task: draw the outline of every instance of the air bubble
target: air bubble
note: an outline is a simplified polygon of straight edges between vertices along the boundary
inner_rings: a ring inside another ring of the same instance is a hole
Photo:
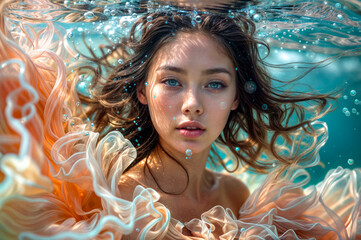
[[[75,59],[79,60],[78,59],[80,58],[80,54],[78,52],[75,56]]]
[[[259,22],[261,20],[261,16],[259,14],[255,14],[253,17],[253,19],[255,22]]]
[[[87,19],[91,19],[94,18],[94,13],[91,11],[87,11],[89,12],[84,13],[84,17]]]
[[[347,163],[350,165],[353,165],[354,164],[354,160],[352,159],[348,159]]]
[[[355,96],[357,94],[356,90],[351,90],[350,93],[351,96]]]
[[[124,62],[122,59],[118,59],[118,63],[121,64],[125,63]]]
[[[188,157],[192,156],[192,151],[189,149],[188,148],[185,152],[187,156],[190,156]]]
[[[176,120],[176,117],[173,117],[173,120]]]
[[[111,10],[110,12],[111,16],[115,16],[117,13],[117,11],[115,10]]]
[[[266,104],[264,104],[261,106],[262,110],[267,110],[268,109],[268,105]]]
[[[344,100],[347,100],[348,98],[347,94],[346,96],[345,94],[343,97]]]
[[[108,9],[104,9],[103,13],[107,16],[110,16],[110,10]]]
[[[74,34],[73,33],[72,31],[68,31],[67,33],[67,37],[70,38],[72,38]]]
[[[246,82],[244,87],[246,92],[249,93],[253,93],[255,92],[257,87],[256,88],[256,84],[252,81],[248,81]]]
[[[349,108],[345,107],[342,109],[343,113],[345,113],[349,110],[347,109]]]
[[[249,16],[251,16],[251,17],[255,14],[255,10],[253,9],[252,8],[249,12]]]
[[[355,99],[354,102],[355,105],[359,105],[360,104],[360,100],[359,99]]]
[[[141,131],[143,129],[140,127],[138,127],[138,131]]]
[[[352,110],[352,114],[353,112],[354,114],[358,111],[357,110],[356,108],[352,108],[351,112]]]
[[[349,111],[346,111],[345,114],[348,118],[351,114]]]
[[[153,20],[152,16],[148,16],[147,19],[148,22],[151,22]]]
[[[343,15],[341,14],[337,14],[337,18],[339,19],[343,19]]]
[[[195,20],[197,23],[201,23],[202,19],[201,16],[197,15],[195,18]]]
[[[241,148],[237,147],[236,146],[235,151],[239,151],[240,149]]]

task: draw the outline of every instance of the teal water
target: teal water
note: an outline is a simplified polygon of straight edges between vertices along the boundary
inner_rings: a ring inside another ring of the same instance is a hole
[[[64,35],[71,46],[76,46],[80,52],[84,52],[83,35],[87,42],[93,46],[107,42],[104,36],[111,42],[118,42],[120,38],[126,34],[132,24],[142,13],[175,8],[182,11],[188,11],[195,16],[202,11],[221,12],[232,15],[238,12],[244,12],[257,23],[258,29],[257,36],[271,45],[271,52],[266,61],[273,64],[295,62],[311,63],[338,56],[345,55],[334,62],[328,61],[319,68],[314,70],[298,82],[308,84],[314,89],[321,92],[328,92],[344,88],[337,109],[321,119],[327,123],[329,132],[329,139],[320,152],[320,159],[323,165],[314,167],[308,170],[311,174],[312,183],[316,183],[323,179],[327,171],[338,166],[352,168],[361,167],[361,52],[352,50],[361,47],[361,2],[353,0],[339,1],[215,1],[211,3],[206,1],[197,1],[197,6],[191,5],[192,1],[118,1],[114,0],[102,1],[66,1],[54,0],[35,4],[30,1],[14,1],[8,8],[6,12],[8,19],[8,28],[14,32],[17,26],[13,23],[24,22],[36,28],[45,27],[37,21],[46,19],[55,23],[60,32]],[[304,64],[294,63],[288,70],[280,69],[270,69],[271,74],[279,79],[289,80],[302,73]],[[70,64],[77,61],[80,56],[74,55]],[[94,46],[94,52],[99,53],[99,49]]]

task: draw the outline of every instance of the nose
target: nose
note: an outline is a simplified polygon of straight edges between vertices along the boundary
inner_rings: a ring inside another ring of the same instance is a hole
[[[188,115],[194,115],[192,114],[201,115],[203,112],[203,106],[202,101],[200,95],[197,90],[198,89],[188,89],[184,97],[183,105],[182,106],[182,110],[183,114]]]

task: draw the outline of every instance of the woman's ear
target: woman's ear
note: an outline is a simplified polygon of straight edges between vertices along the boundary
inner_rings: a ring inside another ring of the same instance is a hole
[[[138,99],[143,105],[147,105],[148,104],[147,101],[145,93],[145,87],[141,87],[137,88],[137,95]]]
[[[235,110],[238,106],[239,102],[238,99],[235,99],[233,103],[232,102],[231,110]]]

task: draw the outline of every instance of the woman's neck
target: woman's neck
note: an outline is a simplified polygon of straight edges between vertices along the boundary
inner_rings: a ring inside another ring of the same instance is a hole
[[[190,158],[184,154],[172,152],[165,146],[158,145],[146,161],[145,168],[146,178],[150,185],[154,184],[163,192],[176,195],[183,195],[194,198],[199,200],[204,193],[208,190],[211,189],[215,182],[213,175],[206,169],[206,164],[209,154],[210,149],[198,154],[193,154]]]

